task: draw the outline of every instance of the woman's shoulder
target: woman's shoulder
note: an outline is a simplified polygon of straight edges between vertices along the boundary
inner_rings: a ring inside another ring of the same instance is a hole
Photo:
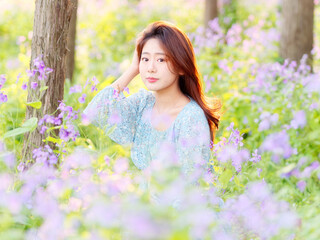
[[[191,98],[191,100],[186,106],[183,110],[176,123],[176,127],[179,129],[200,128],[204,127],[207,128],[208,123],[207,119],[203,110],[196,101]]]
[[[205,114],[203,110],[197,102],[191,98],[191,100],[189,104],[188,103],[188,108],[186,110],[184,114],[184,117],[197,120],[206,120]]]

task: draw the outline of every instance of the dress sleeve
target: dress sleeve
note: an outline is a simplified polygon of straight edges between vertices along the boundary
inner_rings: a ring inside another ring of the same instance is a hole
[[[197,163],[203,162],[208,163],[210,158],[210,131],[208,123],[206,118],[203,113],[197,113],[193,114],[187,114],[188,116],[184,117],[183,122],[181,125],[179,133],[177,140],[177,151],[179,158],[180,162],[182,165],[182,170],[184,173],[188,173],[192,171]]]
[[[141,113],[149,98],[150,93],[144,89],[140,89],[138,93],[132,95],[126,98],[121,91],[119,95],[112,86],[108,86],[102,90],[93,98],[84,111],[85,116],[89,119],[91,123],[100,128],[114,141],[121,145],[133,142],[135,135],[137,122],[141,117]]]

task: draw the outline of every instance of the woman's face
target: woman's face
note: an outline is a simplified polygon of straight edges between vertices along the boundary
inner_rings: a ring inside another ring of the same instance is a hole
[[[150,38],[145,44],[142,50],[140,62],[139,67],[140,75],[144,83],[149,90],[154,91],[159,91],[167,89],[172,87],[176,88],[178,85],[178,81],[179,75],[171,71],[173,68],[161,45],[159,40],[155,38]]]

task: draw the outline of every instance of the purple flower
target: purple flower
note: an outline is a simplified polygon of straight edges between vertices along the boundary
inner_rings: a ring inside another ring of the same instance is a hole
[[[128,87],[125,87],[124,90],[125,91],[129,94],[130,94],[129,89]]]
[[[104,158],[104,162],[105,161],[107,165],[110,165],[110,157],[109,156],[105,156]]]
[[[247,161],[250,155],[249,156],[249,151],[246,149],[241,149],[241,150],[236,153],[238,154],[233,155],[232,158],[232,164],[235,168],[237,172],[240,172],[241,170],[241,166],[243,162]]]
[[[218,64],[219,68],[223,70],[225,73],[230,74],[231,72],[231,71],[228,65],[228,60],[226,59],[224,59],[218,62]]]
[[[297,185],[298,189],[302,192],[304,192],[304,191],[306,187],[306,182],[302,180],[298,182]]]
[[[258,177],[260,177],[260,175],[262,171],[261,167],[260,169],[259,167],[257,170]]]
[[[234,124],[234,122],[230,122],[232,123],[226,128],[227,130],[228,131],[233,130]]]
[[[82,92],[82,88],[81,85],[77,85],[70,87],[69,94],[76,93],[81,93]]]
[[[240,172],[242,163],[247,161],[248,160],[250,156],[248,150],[246,149],[242,149],[239,151],[238,151],[236,146],[228,144],[229,145],[224,146],[216,155],[218,161],[222,163],[223,163],[227,162],[231,160],[232,162],[232,164],[235,168],[237,172]]]
[[[27,83],[23,83],[22,88],[22,90],[26,90],[27,88]]]
[[[54,123],[53,121],[54,125],[61,125],[62,123],[62,121],[60,117],[55,117],[54,119]]]
[[[120,115],[116,112],[115,112],[111,114],[108,119],[108,123],[112,125],[119,123],[121,120],[121,119]]]
[[[7,100],[7,95],[6,95],[1,92],[0,93],[0,104],[6,102],[7,102],[8,98]]]
[[[51,73],[54,70],[50,68],[47,68],[41,58],[42,58],[42,56],[35,58],[33,62],[35,69],[27,70],[27,74],[29,77],[33,77],[37,74],[36,73],[40,74],[38,76],[38,80],[43,80],[47,78],[47,74]]]
[[[314,170],[315,170],[319,168],[320,164],[320,163],[316,161],[314,162],[309,166],[313,169]]]
[[[9,152],[10,153],[5,153],[3,156],[3,160],[5,164],[6,164],[8,168],[13,168],[15,166],[16,160],[15,155],[13,153]]]
[[[84,103],[86,98],[86,94],[83,94],[78,100],[80,103]]]
[[[225,208],[219,213],[219,221],[224,221],[230,223],[230,232],[239,233],[254,233],[254,235],[263,239],[269,239],[278,234],[282,228],[293,229],[297,223],[297,216],[289,208],[289,204],[281,201],[277,201],[272,195],[264,182],[259,182],[250,184],[247,191],[236,199],[229,199],[226,201]]]
[[[128,159],[124,158],[118,158],[115,163],[114,168],[114,172],[120,174],[127,171],[127,170],[129,166]]]
[[[20,78],[21,78],[21,73],[19,73],[17,77],[16,84],[18,83]]]
[[[264,119],[264,120],[260,122],[258,129],[260,131],[268,130],[270,127],[270,123],[268,119]]]
[[[85,89],[86,87],[89,83],[90,79],[88,77],[87,80],[84,86]]]
[[[265,151],[269,152],[273,152],[273,161],[277,162],[279,161],[279,157],[282,157],[286,159],[290,157],[293,153],[294,152],[290,145],[289,140],[290,140],[288,134],[284,131],[282,131],[278,133],[274,133],[268,136],[267,137],[264,141],[261,146],[261,149],[264,153]]]
[[[302,128],[306,125],[306,115],[304,111],[302,110],[299,111],[295,113],[292,121],[291,122],[290,126],[295,129]]]
[[[61,112],[58,117],[61,118],[63,118],[65,114],[67,114],[66,119],[68,120],[72,118],[75,119],[77,118],[77,112],[73,112],[73,108],[71,106],[67,106],[62,102],[61,101],[58,107],[58,108]]]
[[[5,151],[6,150],[5,145],[0,139],[0,153]]]
[[[27,70],[26,73],[27,71],[27,76],[30,77],[36,76],[35,75],[37,71],[35,70]]]
[[[320,77],[319,73],[315,73],[317,74],[311,74],[304,78],[302,83],[304,86],[304,91],[308,93],[316,92],[320,93],[320,82],[319,77]]]
[[[34,160],[38,163],[44,163],[48,166],[51,166],[57,163],[58,159],[56,155],[55,155],[53,151],[50,147],[51,146],[45,145],[44,147],[40,147],[36,149],[33,150],[33,156]]]
[[[203,80],[205,83],[206,89],[205,87],[205,92],[208,92],[211,88],[212,84],[210,83],[214,82],[215,79],[212,77],[208,78],[210,77],[207,75],[205,75],[203,79]]]
[[[47,124],[48,123],[54,124],[54,117],[47,114],[45,115],[44,115],[42,119],[38,122],[41,122],[37,124],[40,125],[38,124],[43,123],[44,120]]]
[[[98,79],[94,76],[91,80],[92,84],[91,88],[91,92],[96,91],[97,91],[97,87],[95,86],[99,83]]]
[[[26,166],[24,162],[20,162],[18,166],[17,165],[17,169],[19,172],[23,172],[26,168]]]
[[[36,82],[31,82],[31,88],[34,89],[38,87],[38,83]]]
[[[92,81],[94,85],[97,85],[99,82],[99,80],[94,76],[93,75]]]
[[[49,156],[48,161],[49,165],[53,165],[57,164],[58,160],[58,157],[56,155],[52,154],[50,155]]]
[[[42,126],[41,131],[40,129],[40,134],[44,134],[47,129],[47,127],[46,126]]]
[[[0,89],[1,89],[6,81],[6,78],[4,74],[3,74],[1,75],[0,76]]]
[[[80,136],[79,135],[79,132],[75,130],[74,126],[72,124],[68,124],[66,127],[62,126],[59,133],[59,137],[63,140],[67,142],[68,141],[71,139],[73,141],[75,141],[76,137]]]
[[[319,104],[316,102],[312,102],[310,106],[309,107],[310,112],[311,111],[315,109],[318,109],[319,108]]]
[[[101,226],[106,228],[114,225],[119,222],[121,209],[120,211],[120,204],[116,203],[111,206],[111,205],[104,203],[106,202],[101,202],[95,201],[92,205],[86,212],[85,218],[88,222],[100,225]]]
[[[45,76],[53,71],[53,69],[49,68],[47,68],[41,58],[43,57],[41,56],[37,58],[34,61],[34,65],[36,68],[39,74],[38,79],[39,80],[43,80],[47,78],[47,76]]]
[[[86,126],[90,124],[91,122],[90,117],[89,117],[84,113],[82,113],[81,118],[81,123]]]
[[[119,98],[119,94],[118,90],[114,89],[113,90],[113,96],[115,99]]]
[[[261,159],[261,155],[258,154],[258,150],[257,148],[254,152],[253,154],[252,152],[252,158],[250,158],[250,162],[251,161],[255,163],[259,162]]]
[[[97,91],[96,85],[92,85],[91,88],[91,92]]]
[[[279,115],[276,113],[272,115],[268,112],[263,112],[260,116],[261,122],[260,122],[258,130],[261,131],[267,130],[270,129],[271,125],[275,125],[278,121]]]
[[[42,150],[44,149],[41,146],[40,148],[34,149],[33,152],[33,157],[37,163],[38,162],[42,163],[46,162],[47,159],[49,155],[49,153]]]
[[[238,129],[233,129],[231,133],[228,140],[228,143],[230,143],[237,147],[239,147],[243,146],[242,139],[243,141],[242,133],[240,136],[240,133]]]

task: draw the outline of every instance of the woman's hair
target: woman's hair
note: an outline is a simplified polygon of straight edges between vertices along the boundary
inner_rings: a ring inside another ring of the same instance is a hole
[[[221,103],[219,100],[211,100],[205,96],[203,91],[201,77],[197,67],[193,48],[191,42],[186,34],[174,25],[170,23],[162,21],[159,21],[149,24],[146,29],[143,31],[138,39],[137,49],[139,60],[141,57],[141,53],[144,45],[149,39],[154,38],[160,40],[163,48],[176,73],[183,73],[183,75],[179,75],[179,86],[183,94],[187,95],[193,98],[203,110],[208,121],[210,132],[211,140],[214,141],[215,132],[218,128],[220,115]]]

